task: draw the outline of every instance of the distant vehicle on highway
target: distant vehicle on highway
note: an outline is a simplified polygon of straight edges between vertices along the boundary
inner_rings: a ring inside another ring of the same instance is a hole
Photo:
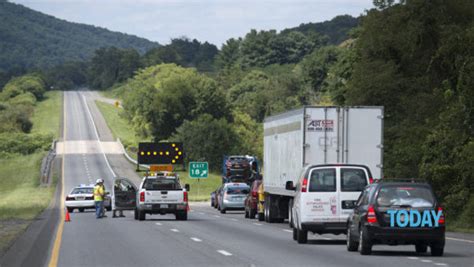
[[[295,192],[295,197],[293,198],[290,217],[290,221],[293,228],[293,239],[300,243],[307,243],[308,232],[321,234],[328,233],[337,234],[346,233],[347,227],[347,219],[353,210],[354,204],[364,189],[370,182],[371,173],[368,166],[347,164],[328,164],[324,165],[314,165],[303,168],[297,182],[295,187],[292,181],[288,181],[286,185],[286,189]]]
[[[249,192],[250,187],[245,183],[228,183],[223,186],[219,199],[219,209],[221,213],[226,213],[227,210],[245,210],[245,199]]]
[[[210,193],[210,198],[211,204],[210,202],[211,207],[215,207],[216,199],[216,191],[214,191]]]
[[[262,179],[258,179],[254,181],[250,187],[250,192],[247,196],[245,200],[245,218],[249,218],[254,219],[256,214],[257,214],[258,198],[258,191],[259,187],[262,183]]]
[[[135,210],[135,219],[142,221],[146,219],[146,214],[158,214],[162,215],[167,214],[174,214],[177,220],[187,220],[188,202],[188,193],[190,189],[187,183],[183,189],[180,183],[178,175],[176,173],[168,172],[162,172],[152,176],[145,176],[140,184],[137,196],[137,206]]]
[[[445,240],[445,218],[440,205],[436,198],[430,185],[425,183],[390,181],[382,180],[367,187],[356,202],[354,212],[348,219],[347,246],[348,251],[358,251],[364,255],[371,254],[373,245],[378,244],[401,245],[414,245],[417,253],[426,253],[429,245],[432,256],[442,256],[444,252]],[[391,218],[390,214],[402,211],[400,218]],[[412,215],[405,215],[415,213],[420,213],[420,217]],[[395,224],[398,220],[403,226]],[[425,216],[427,212],[431,216]],[[417,227],[415,220],[419,223]],[[437,214],[438,218],[432,215]]]
[[[224,186],[224,184],[220,185],[215,191],[215,197],[214,208],[218,209],[219,211],[219,207],[220,199],[222,196],[222,190]]]
[[[79,212],[83,212],[87,209],[95,209],[94,197],[93,195],[94,185],[92,184],[90,185],[80,185],[72,189],[70,193],[66,196],[65,205],[68,211],[68,212],[72,213],[77,208]],[[111,203],[111,199],[107,191],[104,200],[104,206],[107,211],[110,211],[112,208]]]
[[[255,156],[245,155],[234,155],[230,156],[226,156],[224,157],[222,173],[223,183],[240,182],[249,184],[253,182],[256,178],[259,172],[259,167],[257,158]]]

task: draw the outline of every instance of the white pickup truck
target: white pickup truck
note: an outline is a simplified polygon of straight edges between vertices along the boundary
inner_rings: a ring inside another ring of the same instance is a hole
[[[145,176],[141,182],[137,196],[137,206],[135,210],[135,219],[141,221],[145,220],[147,214],[158,214],[162,215],[167,214],[175,214],[177,220],[187,220],[189,184],[186,184],[184,188],[181,185],[177,174],[169,172],[165,172],[161,173],[157,173],[155,176]]]

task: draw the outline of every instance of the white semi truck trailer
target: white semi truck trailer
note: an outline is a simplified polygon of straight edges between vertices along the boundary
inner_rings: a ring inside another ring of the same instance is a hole
[[[374,179],[382,179],[383,169],[383,107],[377,106],[323,107],[306,106],[302,108],[266,118],[264,122],[264,177],[263,181],[264,193],[264,216],[266,222],[280,222],[289,217],[289,207],[291,207],[295,191],[285,189],[286,182],[291,180],[295,184],[304,166],[322,164],[355,164],[366,165],[370,170]]]

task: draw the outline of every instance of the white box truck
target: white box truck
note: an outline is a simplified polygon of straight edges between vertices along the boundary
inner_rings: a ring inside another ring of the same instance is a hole
[[[265,221],[270,222],[281,222],[288,217],[295,191],[285,189],[286,182],[291,181],[296,185],[301,172],[305,166],[323,164],[356,164],[368,166],[374,179],[382,178],[383,164],[383,106],[325,107],[307,106],[302,108],[266,118],[264,122],[264,171],[263,176],[264,202],[259,212],[263,212]]]

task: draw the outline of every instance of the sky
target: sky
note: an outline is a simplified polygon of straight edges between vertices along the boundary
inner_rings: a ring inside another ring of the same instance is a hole
[[[354,16],[358,16],[372,7],[372,0],[230,0],[10,0],[10,2],[18,3],[40,12],[73,22],[83,23],[103,27],[111,30],[135,35],[164,44],[169,43],[171,39],[185,36],[202,42],[207,41],[220,47],[227,39],[242,37],[252,29],[263,30],[275,29],[280,30],[300,25],[301,23],[318,22],[329,20],[338,15],[348,14]]]

